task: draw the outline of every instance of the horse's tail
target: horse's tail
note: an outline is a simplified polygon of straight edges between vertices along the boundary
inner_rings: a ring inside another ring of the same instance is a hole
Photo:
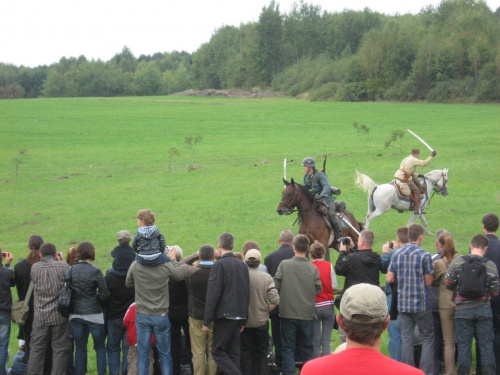
[[[377,185],[371,178],[366,175],[356,171],[357,177],[355,182],[358,187],[362,190],[368,193],[372,192],[372,191]]]

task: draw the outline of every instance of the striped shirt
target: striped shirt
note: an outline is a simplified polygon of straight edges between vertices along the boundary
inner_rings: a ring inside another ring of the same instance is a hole
[[[433,274],[433,267],[431,255],[426,250],[422,249],[417,245],[409,243],[394,252],[388,270],[396,275],[398,286],[398,311],[408,313],[414,313],[426,311],[429,307],[429,298],[425,280],[425,275]]]
[[[66,262],[61,261],[57,261],[51,256],[44,256],[40,262],[33,264],[31,271],[31,279],[34,284],[33,294],[34,298],[34,325],[41,326],[57,325],[67,322],[67,319],[62,317],[57,310],[57,305],[59,294],[64,284],[66,271],[70,268]]]

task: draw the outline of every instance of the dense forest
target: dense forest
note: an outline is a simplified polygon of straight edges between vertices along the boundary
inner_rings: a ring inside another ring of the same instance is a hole
[[[258,21],[235,26],[222,26],[214,32],[209,41],[193,53],[176,51],[136,57],[127,46],[108,61],[89,60],[85,57],[62,57],[57,63],[31,68],[0,63],[0,98],[141,96],[164,95],[189,89],[258,89],[279,92],[307,100],[364,101],[388,100],[394,101],[467,102],[500,102],[500,8],[493,11],[482,0],[445,0],[437,7],[430,6],[415,15],[386,15],[369,10],[332,13],[324,11],[318,6],[301,1],[288,13],[282,13],[274,0],[262,9]]]

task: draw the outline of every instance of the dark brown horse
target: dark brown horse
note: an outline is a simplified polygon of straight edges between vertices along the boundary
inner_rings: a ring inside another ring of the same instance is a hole
[[[288,215],[294,212],[298,212],[299,226],[299,233],[308,236],[311,242],[316,240],[324,245],[326,250],[331,247],[338,250],[338,242],[334,232],[327,225],[323,216],[316,209],[317,203],[314,198],[312,193],[302,185],[295,183],[292,178],[291,182],[284,180],[285,188],[282,194],[282,198],[277,208],[278,215]],[[344,210],[342,213],[345,217],[358,232],[362,231],[360,225],[349,210]],[[342,236],[350,236],[356,245],[358,238],[358,233],[347,224],[347,229],[342,232]],[[325,259],[330,261],[329,251],[325,251]],[[294,210],[295,206],[298,209]]]

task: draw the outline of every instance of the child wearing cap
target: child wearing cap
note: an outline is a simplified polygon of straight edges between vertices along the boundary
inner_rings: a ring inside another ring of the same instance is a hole
[[[136,259],[139,264],[150,266],[158,265],[169,261],[170,259],[164,253],[166,245],[165,238],[155,225],[155,215],[150,209],[142,209],[137,213],[136,217],[138,221],[138,229],[134,237],[132,245],[134,251],[139,254]]]
[[[130,265],[135,259],[136,255],[133,248],[129,244],[131,240],[131,235],[129,231],[125,230],[122,230],[117,233],[116,238],[119,244],[119,245],[115,247],[111,253],[111,256],[114,258],[112,266],[113,270],[126,273]]]
[[[19,350],[14,357],[12,363],[12,367],[7,370],[7,375],[22,375],[26,374],[27,369],[27,365],[23,362],[24,354],[25,354],[24,350],[25,342],[24,340],[19,340],[19,342],[18,346]]]

